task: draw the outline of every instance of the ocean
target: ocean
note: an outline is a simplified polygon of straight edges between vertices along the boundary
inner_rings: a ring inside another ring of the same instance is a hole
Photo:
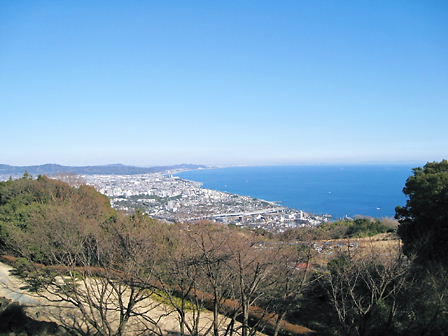
[[[406,198],[402,191],[407,178],[412,174],[412,168],[419,165],[413,165],[385,165],[319,166],[274,166],[252,167],[236,167],[187,171],[177,174],[180,178],[202,182],[205,188],[213,189],[277,202],[281,205],[316,214],[331,214],[335,220],[346,216],[352,217],[358,215],[378,217],[394,217],[396,206],[405,204]]]

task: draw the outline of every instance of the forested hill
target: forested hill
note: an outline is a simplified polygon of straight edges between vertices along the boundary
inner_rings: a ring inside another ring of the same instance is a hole
[[[395,230],[393,223],[367,218],[324,224],[319,227],[299,228],[278,235],[262,236],[263,232],[210,222],[182,223],[167,223],[156,220],[139,211],[129,214],[112,209],[108,198],[88,185],[71,186],[61,181],[43,176],[33,179],[28,174],[19,179],[0,182],[0,257],[12,264],[17,274],[39,298],[57,297],[64,304],[74,305],[69,314],[58,317],[52,314],[71,334],[81,335],[122,336],[135,325],[153,335],[209,335],[222,336],[233,334],[252,335],[260,333],[275,336],[297,336],[311,333],[324,336],[411,336],[415,335],[438,336],[448,335],[448,264],[446,256],[448,237],[448,160],[416,168],[405,184],[404,193],[410,197],[404,207],[397,207],[398,235],[403,242],[373,244],[373,240],[357,238]],[[175,323],[168,329],[162,330],[168,324],[166,318]],[[328,238],[344,238],[338,241],[328,241]],[[0,315],[0,322],[6,319]]]
[[[33,175],[46,175],[65,174],[65,173],[89,175],[93,174],[116,175],[122,175],[143,174],[159,172],[177,169],[194,169],[205,168],[207,166],[191,164],[183,164],[167,166],[141,167],[131,166],[120,164],[101,165],[93,166],[66,166],[55,164],[50,164],[27,166],[15,166],[0,164],[0,175],[22,175],[26,172]]]

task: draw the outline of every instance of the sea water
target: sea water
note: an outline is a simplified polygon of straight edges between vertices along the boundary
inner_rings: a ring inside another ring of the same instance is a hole
[[[302,210],[316,214],[331,214],[335,219],[347,216],[352,217],[358,215],[363,215],[377,217],[394,217],[396,206],[405,204],[406,198],[402,191],[407,178],[412,174],[412,168],[417,165],[350,165],[345,166],[275,166],[253,167],[238,167],[196,170],[179,173],[180,178],[202,182],[205,188],[213,189],[277,202],[281,205]]]

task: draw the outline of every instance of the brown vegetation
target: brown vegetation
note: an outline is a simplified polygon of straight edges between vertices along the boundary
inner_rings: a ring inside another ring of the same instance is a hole
[[[0,183],[0,241],[3,251],[15,255],[4,258],[16,265],[18,273],[22,275],[36,294],[58,304],[70,306],[73,313],[58,316],[60,324],[75,333],[115,336],[126,335],[164,335],[175,330],[183,335],[248,336],[264,333],[271,335],[297,335],[309,333],[315,330],[324,335],[409,335],[411,330],[429,330],[428,335],[442,335],[448,315],[446,272],[444,268],[418,273],[411,257],[402,255],[400,243],[392,233],[377,235],[372,234],[389,226],[383,222],[364,219],[338,223],[333,234],[344,235],[344,239],[330,239],[320,236],[323,229],[316,233],[310,229],[293,231],[279,237],[261,237],[255,232],[207,222],[188,224],[170,224],[159,222],[139,212],[129,216],[111,209],[106,198],[87,186],[72,187],[43,177],[35,181],[27,178]],[[168,327],[162,321],[167,315],[178,325]],[[370,237],[360,238],[365,232]]]

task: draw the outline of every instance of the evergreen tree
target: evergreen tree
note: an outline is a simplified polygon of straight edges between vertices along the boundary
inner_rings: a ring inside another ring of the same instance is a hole
[[[427,163],[423,168],[414,168],[414,174],[408,178],[403,191],[409,198],[405,207],[396,207],[396,217],[400,222],[398,233],[402,240],[404,245],[404,252],[408,255],[412,255],[416,257],[416,261],[421,264],[431,264],[435,263],[448,264],[446,253],[448,246],[448,160],[442,160],[444,161]]]

